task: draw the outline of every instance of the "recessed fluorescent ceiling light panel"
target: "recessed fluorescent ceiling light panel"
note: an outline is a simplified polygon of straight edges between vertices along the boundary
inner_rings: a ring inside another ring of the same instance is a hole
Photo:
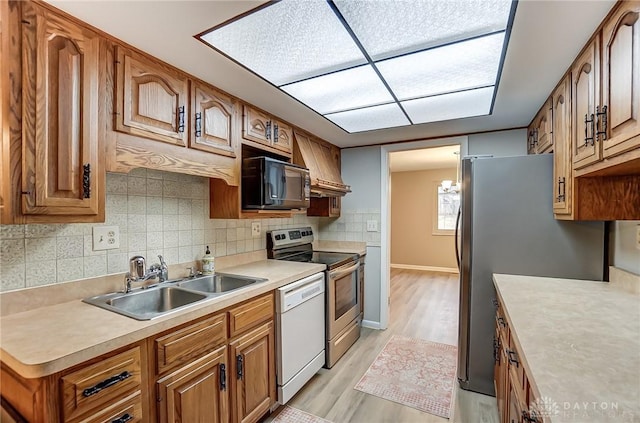
[[[202,41],[283,91],[350,133],[491,114],[516,4],[513,0],[287,0],[269,3],[247,14],[239,16],[197,36]]]

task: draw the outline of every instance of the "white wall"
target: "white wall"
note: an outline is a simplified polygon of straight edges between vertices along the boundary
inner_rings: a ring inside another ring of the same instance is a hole
[[[612,245],[612,265],[635,274],[640,275],[640,249],[636,249],[636,235],[637,227],[640,226],[640,221],[613,221],[611,247]]]

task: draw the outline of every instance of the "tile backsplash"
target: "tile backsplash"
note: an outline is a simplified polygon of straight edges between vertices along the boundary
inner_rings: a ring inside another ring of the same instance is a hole
[[[364,210],[344,211],[340,219],[320,218],[295,215],[291,218],[257,219],[209,219],[209,180],[201,177],[143,169],[134,169],[128,174],[107,173],[106,223],[0,225],[0,291],[4,291],[124,272],[128,271],[128,259],[134,255],[143,255],[149,264],[157,262],[157,255],[162,254],[170,265],[201,259],[207,244],[215,257],[219,257],[258,250],[266,248],[266,230],[311,225],[319,239],[361,241],[380,244],[380,232],[366,232],[366,220],[380,220],[380,211]],[[120,248],[106,251],[94,251],[92,244],[92,227],[116,224],[120,230]],[[261,236],[252,238],[251,223],[261,221]]]

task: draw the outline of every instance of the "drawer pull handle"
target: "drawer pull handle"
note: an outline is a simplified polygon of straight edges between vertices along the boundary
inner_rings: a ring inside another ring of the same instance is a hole
[[[131,414],[127,413],[126,413],[122,416],[112,421],[111,423],[125,423],[133,419],[133,417]]]
[[[223,363],[221,363],[220,366],[220,390],[224,391],[225,389],[226,391],[226,365]]]
[[[121,373],[105,380],[97,384],[90,388],[85,389],[83,392],[83,397],[89,397],[100,392],[101,391],[122,381],[132,376],[132,374],[127,371]]]
[[[184,132],[185,126],[185,106],[180,106],[178,110],[179,110],[178,117],[178,125],[177,132],[182,133]]]
[[[519,367],[519,363],[517,354],[515,351],[511,350],[507,350],[508,358],[509,363],[517,365],[515,366],[518,367]]]
[[[196,114],[195,112],[195,137],[199,137],[198,138],[202,136],[202,116],[201,112],[197,112]]]
[[[243,376],[243,356],[241,355],[237,355],[236,357],[237,375],[237,379],[242,380]]]

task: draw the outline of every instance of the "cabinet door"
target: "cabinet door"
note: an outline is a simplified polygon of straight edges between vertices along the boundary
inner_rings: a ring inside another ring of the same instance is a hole
[[[272,142],[272,124],[271,117],[257,110],[245,105],[244,107],[243,136],[246,139],[270,146]]]
[[[158,414],[161,422],[196,422],[219,423],[228,422],[227,364],[227,349],[225,345],[169,375],[157,381],[157,392]]]
[[[267,412],[276,399],[274,336],[273,322],[268,322],[230,343],[231,373],[231,382],[233,421],[237,423],[255,422]]]
[[[601,156],[601,149],[595,135],[595,110],[597,99],[597,90],[599,90],[599,38],[595,37],[582,54],[577,58],[572,69],[572,143],[573,165],[574,169],[578,169],[600,160]]]
[[[192,101],[192,119],[190,143],[191,148],[232,157],[235,157],[235,149],[238,138],[236,122],[237,116],[237,102],[230,97],[217,91],[210,86],[194,81],[192,85],[191,97]]]
[[[100,39],[95,33],[68,21],[31,3],[24,2],[23,7],[23,119],[22,123],[23,149],[22,210],[25,215],[99,215],[98,197],[105,194],[99,191],[97,181],[103,171],[98,158],[99,150],[98,108],[99,92],[98,86]]]
[[[506,422],[511,423],[522,423],[522,411],[520,402],[512,385],[509,382],[509,394],[507,419]]]
[[[606,114],[599,119],[599,130],[603,132],[603,150],[604,157],[612,156],[636,148],[640,147],[640,119],[639,115],[640,103],[640,22],[639,18],[640,10],[640,1],[628,1],[622,3],[619,9],[609,20],[603,30],[603,105],[607,107]]]
[[[570,215],[572,212],[572,186],[571,163],[571,141],[570,137],[571,131],[570,104],[571,75],[567,75],[552,95],[553,109],[554,164],[553,201],[553,210],[556,215]]]
[[[539,113],[539,117],[537,121],[537,126],[536,153],[545,153],[552,149],[554,143],[553,128],[553,111],[552,100],[550,97],[545,103]]]
[[[288,125],[278,121],[273,121],[273,146],[277,149],[281,150],[290,154],[292,150],[293,140],[293,133],[292,128]]]
[[[116,130],[151,139],[181,146],[187,146],[187,133],[186,128],[188,117],[187,109],[188,81],[186,76],[161,64],[152,61],[148,58],[118,46],[117,51],[116,111]]]

